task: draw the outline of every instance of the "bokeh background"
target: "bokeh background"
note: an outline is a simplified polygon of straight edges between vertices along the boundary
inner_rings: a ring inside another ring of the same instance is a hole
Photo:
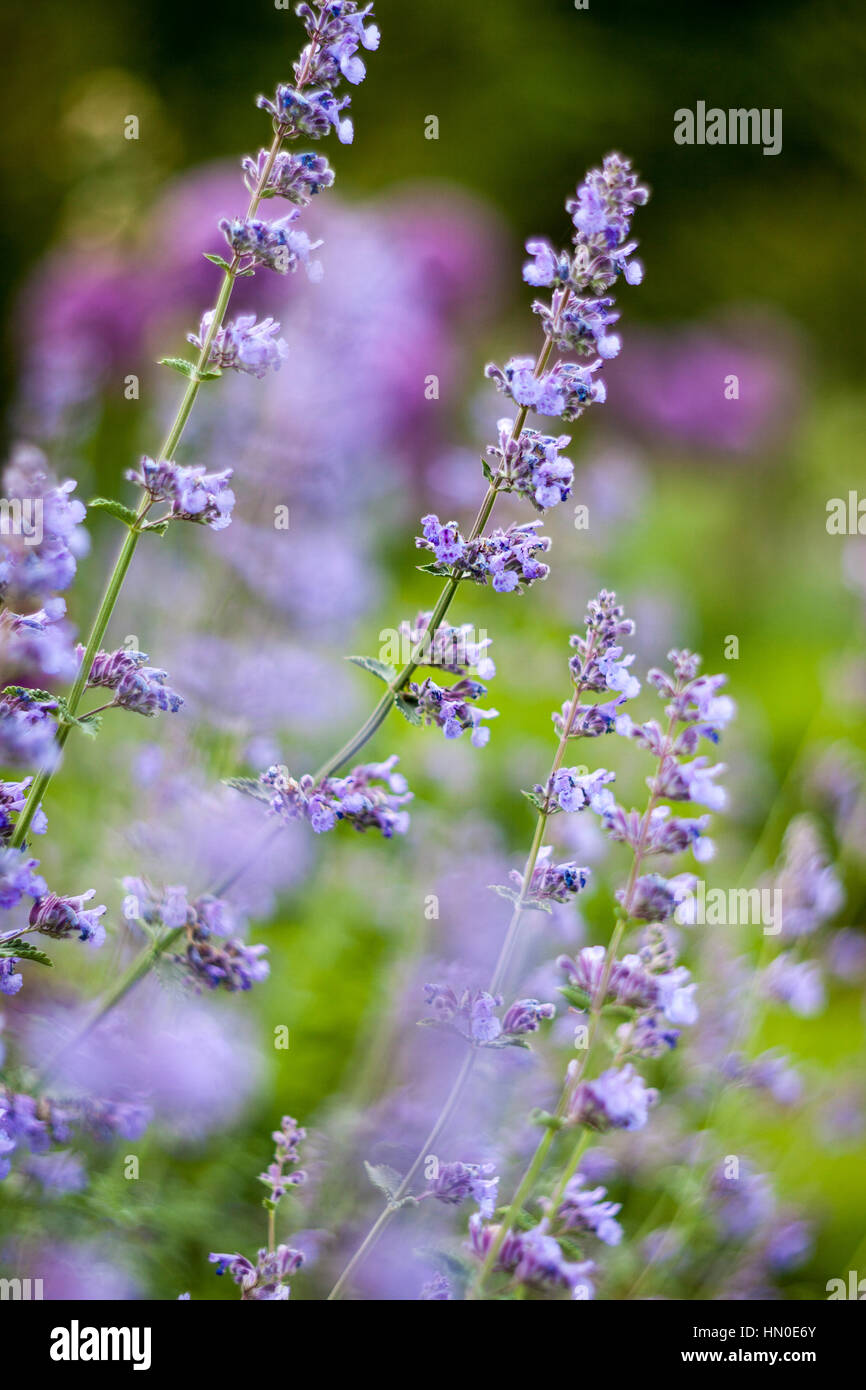
[[[615,587],[636,622],[641,667],[686,644],[728,674],[741,716],[724,749],[732,795],[709,882],[758,884],[774,869],[792,820],[833,863],[841,901],[822,926],[827,1008],[809,1020],[772,1008],[756,1023],[753,1050],[785,1049],[802,1082],[795,1102],[758,1088],[736,1090],[714,1114],[722,1153],[742,1154],[774,1183],[777,1209],[807,1222],[800,1259],[781,1266],[768,1297],[825,1297],[826,1280],[865,1266],[863,974],[866,537],[828,535],[827,501],[863,486],[865,19],[856,4],[755,3],[747,7],[508,1],[470,7],[455,0],[379,0],[383,42],[354,98],[355,145],[327,150],[339,180],[306,223],[324,238],[322,285],[257,275],[237,300],[281,319],[291,360],[263,384],[243,377],[203,396],[183,444],[183,461],[235,467],[239,517],[227,533],[171,537],[139,557],[112,631],[135,635],[188,701],[174,721],[106,728],[98,746],[73,746],[52,793],[47,867],[97,891],[119,920],[121,874],[142,872],[201,891],[226,861],[253,855],[259,823],[219,779],[281,760],[299,772],[315,766],[351,731],[377,693],[342,655],[378,651],[382,633],[433,602],[412,541],[422,511],[470,519],[483,488],[477,459],[504,405],[483,377],[484,361],[535,350],[537,331],[519,269],[527,235],[566,236],[564,201],[586,168],[614,147],[630,155],[654,193],[635,221],[647,279],[621,296],[623,353],[609,371],[609,403],[574,425],[575,501],[589,506],[589,530],[575,530],[568,506],[544,522],[554,541],[552,578],[518,600],[462,593],[454,618],[487,630],[498,667],[490,698],[501,714],[483,751],[390,721],[371,753],[398,752],[417,798],[411,835],[400,845],[289,834],[254,860],[235,890],[274,962],[270,981],[242,1001],[184,1001],[169,978],[143,990],[80,1069],[108,1086],[150,1091],[159,1121],[140,1145],[142,1179],[126,1183],[117,1153],[93,1152],[86,1189],[51,1195],[34,1178],[0,1192],[5,1260],[53,1270],[54,1296],[230,1297],[206,1265],[208,1250],[254,1249],[264,1235],[255,1177],[268,1159],[268,1132],[287,1109],[314,1130],[311,1197],[299,1223],[317,1231],[320,1265],[292,1296],[316,1296],[370,1209],[360,1159],[406,1154],[443,1078],[414,1029],[425,971],[486,965],[502,927],[502,904],[485,889],[522,858],[532,825],[519,789],[541,779],[551,757],[550,712],[563,701],[567,639],[598,586]],[[154,359],[178,352],[215,295],[216,220],[243,207],[237,160],[268,138],[252,97],[287,78],[301,32],[293,15],[261,0],[246,7],[47,1],[4,18],[2,380],[6,441],[33,441],[85,497],[119,493],[123,469],[154,448],[178,387]],[[681,1099],[650,1145],[611,1158],[606,1177],[635,1239],[611,1267],[606,1294],[626,1297],[646,1264],[641,1244],[681,1202],[693,1079],[678,1060]],[[101,958],[64,950],[60,983],[33,980],[4,1013],[11,1056],[31,1057],[116,970],[126,948],[121,927]],[[539,980],[558,949],[605,935],[623,860],[588,842],[597,886],[580,907],[528,931],[524,978]],[[696,104],[783,109],[783,150],[675,145],[673,112]],[[743,1234],[684,1271],[652,1272],[662,1292],[733,1297],[749,1251]],[[68,617],[85,628],[116,541],[113,523],[93,517]],[[426,1262],[403,1232],[367,1274],[366,1296],[414,1297]],[[712,959],[718,1013],[736,962],[762,949],[757,931],[693,946],[694,969]],[[545,1072],[514,1072],[515,1154],[524,1114],[551,1082]],[[637,799],[647,769],[604,750]],[[276,504],[290,506],[290,532],[273,532]],[[127,115],[140,117],[139,139],[122,138]],[[439,918],[424,917],[427,895],[439,896]],[[123,395],[130,373],[141,382],[137,401]]]

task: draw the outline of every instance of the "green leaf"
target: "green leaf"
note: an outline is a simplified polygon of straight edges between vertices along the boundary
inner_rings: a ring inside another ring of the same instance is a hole
[[[0,957],[25,959],[49,967],[53,967],[53,961],[45,952],[22,940],[5,942],[0,947]]]
[[[345,658],[345,659],[370,672],[387,684],[391,683],[397,674],[394,668],[389,664],[378,659],[364,656],[353,655]]]
[[[220,369],[215,368],[198,371],[195,364],[179,357],[167,357],[158,360],[158,365],[165,365],[191,380],[202,381],[214,379],[222,375]]]
[[[522,790],[521,793],[537,810],[542,810],[544,807],[544,799],[535,792],[533,791]]]
[[[422,725],[423,721],[415,703],[409,700],[401,693],[397,693],[394,698],[395,706],[411,724],[418,726]]]
[[[592,1002],[591,996],[585,991],[577,987],[570,985],[559,986],[558,992],[571,1004],[585,1013],[591,1008]]]
[[[456,575],[452,574],[450,567],[437,561],[415,567],[423,573],[429,573],[441,578],[453,579],[458,582],[466,582],[471,580],[472,576],[464,573],[460,573]]]
[[[536,898],[526,898],[523,903],[524,908],[528,910],[540,910],[552,915],[552,909],[551,904],[547,901]]]
[[[210,253],[204,253],[204,258],[220,267],[222,269],[226,271],[230,270],[230,264],[221,255]]]
[[[396,1194],[399,1189],[402,1179],[400,1175],[396,1170],[385,1164],[377,1165],[372,1165],[365,1160],[364,1167],[370,1182],[388,1198],[389,1203],[394,1201]]]
[[[257,800],[270,803],[272,795],[262,784],[258,779],[245,777],[225,778],[223,784]]]
[[[135,510],[116,500],[102,497],[97,497],[87,503],[88,509],[99,509],[107,512],[131,527],[136,523],[137,518]]]
[[[518,892],[514,889],[505,885],[491,884],[487,888],[513,903],[517,902],[520,896]]]
[[[102,722],[101,715],[96,714],[79,717],[72,715],[69,711],[66,697],[59,697],[58,702],[58,723],[79,729],[90,737],[95,737]]]

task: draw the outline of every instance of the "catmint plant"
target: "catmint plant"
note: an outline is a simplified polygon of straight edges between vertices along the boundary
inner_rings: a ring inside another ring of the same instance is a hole
[[[21,940],[30,930],[56,936],[77,934],[93,945],[105,934],[95,920],[105,909],[82,909],[94,889],[79,898],[49,894],[29,850],[29,836],[46,829],[41,805],[72,729],[93,735],[107,711],[119,708],[146,716],[178,712],[184,701],[168,684],[168,674],[136,650],[103,651],[102,642],[141,537],[162,537],[180,521],[222,531],[230,524],[234,499],[231,468],[209,474],[205,464],[182,464],[174,458],[201,388],[230,370],[259,377],[283,364],[288,353],[274,318],[226,317],[235,282],[265,267],[286,275],[302,265],[312,280],[321,278],[322,264],[310,256],[318,246],[298,224],[303,208],[335,179],[324,157],[289,151],[283,147],[303,136],[316,140],[334,130],[343,144],[351,142],[350,98],[338,89],[362,81],[366,70],[359,51],[377,49],[380,37],[369,6],[341,1],[297,8],[308,39],[294,67],[294,80],[257,104],[271,116],[274,137],[268,149],[243,159],[244,178],[250,197],[245,215],[220,222],[232,257],[208,256],[223,272],[216,305],[203,316],[198,333],[187,335],[199,353],[194,361],[172,357],[160,361],[186,378],[185,393],[156,458],[146,457],[125,476],[140,489],[136,505],[99,497],[89,504],[120,522],[127,532],[86,642],[72,652],[64,647],[62,592],[75,574],[86,508],[72,497],[74,481],[56,485],[42,459],[33,451],[18,453],[6,473],[9,496],[39,500],[40,535],[5,538],[0,546],[0,593],[7,606],[0,623],[0,654],[4,687],[0,693],[0,764],[38,770],[24,782],[4,783],[0,901],[7,910],[29,896],[35,901],[29,924],[0,938],[3,992],[18,990],[22,977],[16,966],[24,959],[50,964],[47,956]],[[261,951],[232,940],[216,945],[208,915],[191,906],[188,921],[156,936],[152,960],[183,930],[187,935],[185,962],[190,972],[209,987],[246,988],[265,973]],[[22,680],[36,669],[56,680],[75,677],[64,698]],[[260,203],[281,197],[293,204],[287,216],[268,223],[257,216]],[[82,710],[84,696],[96,689],[113,692],[110,701]]]

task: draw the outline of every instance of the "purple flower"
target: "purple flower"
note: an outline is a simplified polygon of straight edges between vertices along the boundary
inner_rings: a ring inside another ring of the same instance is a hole
[[[600,768],[591,773],[584,773],[578,768],[560,768],[551,780],[549,797],[554,807],[567,812],[579,812],[588,806],[599,815],[603,814],[614,804],[612,794],[606,786],[615,780],[616,773]]]
[[[761,991],[765,996],[786,1004],[796,1016],[805,1018],[814,1017],[822,1012],[826,1004],[826,996],[822,974],[819,965],[811,960],[796,961],[791,952],[784,952],[773,960],[761,976]]]
[[[617,804],[604,816],[604,828],[612,840],[627,844],[636,851],[640,846],[642,858],[660,854],[676,854],[691,848],[697,862],[706,862],[714,856],[714,844],[705,834],[711,818],[707,815],[696,818],[670,818],[670,806],[655,806],[648,816],[633,810],[627,813]]]
[[[56,727],[54,716],[58,708],[57,701],[44,697],[45,693],[21,687],[8,687],[0,696],[0,763],[9,766],[42,765],[48,767],[54,767],[60,755],[55,741]]]
[[[14,957],[0,956],[0,993],[9,996],[16,994],[21,988],[23,984],[23,977],[18,971],[20,960]],[[0,1133],[0,1167],[2,1167],[3,1157],[3,1144],[2,1133]]]
[[[260,379],[264,377],[269,369],[278,370],[289,354],[285,340],[276,336],[279,332],[280,324],[269,317],[257,322],[254,314],[240,316],[220,328],[215,335],[210,350],[208,365],[222,370],[229,369],[252,375]],[[202,317],[199,334],[187,334],[188,341],[201,350],[206,339],[213,316],[213,311],[207,311]]]
[[[639,921],[652,922],[664,922],[673,918],[678,909],[694,892],[697,881],[694,875],[685,873],[668,878],[655,873],[640,876],[635,883],[628,905],[629,916]],[[621,890],[616,896],[625,905],[625,891]]]
[[[183,698],[166,685],[167,672],[146,665],[148,658],[146,653],[119,649],[111,653],[102,651],[95,656],[87,682],[87,688],[107,688],[115,690],[113,705],[150,717],[160,712],[175,712],[183,705]],[[78,646],[78,661],[84,657],[84,647]]]
[[[290,1285],[285,1281],[300,1268],[304,1261],[303,1253],[280,1244],[275,1251],[269,1252],[265,1247],[259,1250],[256,1265],[252,1264],[246,1257],[239,1254],[209,1254],[209,1261],[216,1266],[215,1273],[220,1276],[228,1272],[233,1280],[242,1289],[241,1300],[276,1301],[287,1301],[290,1296]]]
[[[572,861],[555,864],[551,862],[553,846],[544,846],[539,851],[526,896],[528,905],[550,902],[567,902],[586,887],[591,870]],[[518,870],[511,870],[510,877],[517,890],[522,890],[523,876]]]
[[[25,615],[14,613],[7,609],[0,613],[0,668],[5,678],[30,687],[72,680],[77,670],[72,650],[71,627],[64,621],[66,610],[65,601],[58,596],[46,600],[43,609]]]
[[[38,899],[47,892],[47,887],[43,879],[34,873],[39,861],[28,857],[26,850],[18,848],[4,847],[0,849],[0,909],[7,910],[17,905],[25,895]]]
[[[322,278],[323,268],[319,260],[310,260],[310,254],[321,245],[321,241],[312,242],[306,232],[294,229],[292,225],[299,215],[300,210],[295,208],[283,218],[272,222],[256,219],[221,219],[218,225],[235,254],[247,268],[258,265],[272,269],[282,274],[294,272],[302,265],[311,281],[316,282]]]
[[[307,135],[314,139],[322,138],[334,129],[341,144],[352,144],[354,132],[351,119],[341,114],[350,104],[350,97],[336,98],[331,90],[325,89],[305,94],[285,83],[277,87],[274,100],[260,96],[256,104],[271,114],[277,124]]]
[[[569,460],[561,457],[561,450],[570,443],[570,436],[547,436],[525,427],[517,439],[513,434],[513,420],[504,417],[498,422],[499,446],[488,446],[487,455],[496,462],[497,476],[501,477],[500,490],[517,492],[527,497],[540,512],[565,501],[570,495],[573,481],[573,465]]]
[[[424,1284],[421,1291],[420,1300],[427,1301],[452,1301],[452,1294],[451,1285],[447,1277],[437,1272],[431,1280]]]
[[[402,775],[394,771],[398,755],[393,755],[384,762],[357,766],[344,777],[327,777],[317,784],[309,774],[297,780],[290,777],[285,766],[271,766],[259,779],[260,793],[269,803],[271,813],[280,815],[287,820],[307,818],[316,834],[329,831],[340,821],[348,822],[361,832],[374,827],[387,839],[408,829],[409,815],[403,808],[413,797]]]
[[[498,1271],[508,1273],[518,1283],[541,1289],[567,1288],[574,1298],[591,1297],[594,1291],[590,1276],[594,1266],[592,1261],[572,1262],[566,1259],[557,1240],[549,1234],[548,1223],[544,1221],[527,1232],[510,1231],[500,1247],[494,1268]],[[499,1233],[499,1225],[485,1224],[479,1212],[470,1217],[470,1248],[479,1260],[484,1261]]]
[[[643,1128],[647,1121],[649,1109],[657,1100],[658,1092],[646,1086],[642,1077],[629,1062],[621,1068],[609,1068],[595,1080],[580,1082],[571,1097],[569,1112],[571,1120],[602,1131],[612,1128],[635,1130]]]
[[[283,1116],[279,1130],[273,1132],[272,1137],[276,1145],[274,1160],[265,1172],[259,1175],[259,1180],[270,1190],[270,1199],[275,1203],[279,1202],[289,1187],[300,1185],[306,1181],[306,1173],[299,1169],[292,1173],[286,1173],[286,1168],[295,1166],[299,1161],[299,1145],[306,1137],[306,1131],[298,1125],[296,1121],[288,1116]]]
[[[600,1186],[588,1190],[584,1188],[585,1178],[579,1171],[567,1184],[562,1199],[553,1216],[554,1221],[561,1224],[568,1231],[591,1233],[604,1243],[613,1246],[621,1242],[623,1231],[616,1217],[621,1209],[621,1204],[603,1200],[606,1195],[606,1187]]]
[[[489,740],[490,731],[483,726],[483,720],[499,717],[496,709],[482,710],[469,703],[486,695],[486,687],[476,681],[464,679],[449,687],[442,687],[428,677],[422,683],[410,682],[403,692],[403,698],[424,723],[441,727],[447,739],[459,738],[466,729],[471,729],[471,743],[477,747],[484,747]]]
[[[527,241],[526,249],[532,259],[524,264],[523,275],[525,282],[535,287],[549,287],[568,284],[571,270],[571,256],[566,252],[556,252],[548,241],[541,239]]]
[[[537,1031],[540,1019],[554,1017],[556,1006],[533,999],[521,999],[511,1005],[501,1021],[495,1012],[503,1003],[502,997],[481,989],[465,989],[459,995],[449,986],[430,984],[425,986],[425,1000],[435,1017],[431,1022],[454,1029],[476,1046],[508,1046],[527,1033]]]
[[[4,490],[8,511],[16,524],[13,530],[5,525],[0,535],[0,594],[17,607],[25,607],[69,586],[75,574],[77,557],[86,550],[87,536],[79,527],[87,512],[84,505],[70,496],[77,484],[70,480],[57,484],[43,455],[37,449],[24,445],[14,451],[4,476]]]
[[[591,404],[606,401],[606,388],[602,379],[594,380],[594,375],[602,365],[602,359],[598,358],[584,366],[570,362],[557,362],[553,368],[537,376],[533,358],[522,357],[510,359],[503,369],[492,363],[485,368],[485,373],[501,391],[521,406],[532,409],[538,414],[559,417],[568,422],[578,419]]]
[[[436,1176],[428,1181],[428,1187],[422,1196],[430,1197],[449,1205],[459,1205],[469,1197],[478,1204],[479,1214],[485,1219],[491,1219],[495,1208],[499,1179],[495,1174],[494,1163],[469,1164],[458,1161],[439,1165]]]
[[[555,1005],[551,1003],[543,1003],[537,999],[525,998],[516,1001],[509,1007],[502,1021],[502,1033],[509,1036],[517,1036],[538,1030],[540,1019],[549,1019],[554,1017],[556,1012]]]
[[[33,779],[29,777],[19,782],[8,782],[0,781],[0,842],[8,840],[14,829],[15,819],[24,808],[29,790]],[[44,834],[47,828],[47,820],[40,806],[34,815],[30,828],[31,833]]]
[[[125,476],[146,490],[152,502],[171,502],[170,518],[200,523],[216,530],[222,530],[230,524],[235,497],[228,484],[233,470],[228,468],[214,474],[207,474],[204,465],[187,467],[165,460],[158,462],[145,456],[141,461],[140,471],[129,470]]]
[[[67,939],[76,934],[80,940],[95,948],[101,946],[105,939],[105,928],[99,920],[107,910],[105,906],[94,908],[85,908],[85,904],[95,897],[96,890],[92,889],[81,895],[61,897],[49,891],[35,901],[29,917],[30,928],[56,939]]]
[[[317,194],[333,185],[335,176],[325,157],[311,153],[296,154],[281,150],[274,161],[266,184],[262,192],[262,198],[282,196],[299,205],[304,205]],[[248,156],[241,162],[246,174],[245,182],[249,191],[253,192],[258,186],[269,158],[269,151],[262,149],[255,160]]]
[[[417,653],[417,665],[443,670],[462,676],[474,669],[481,680],[491,679],[496,673],[495,664],[487,654],[487,649],[491,644],[491,638],[476,639],[474,629],[469,623],[456,627],[444,623],[439,625],[434,633],[430,633],[429,627],[432,611],[421,611],[414,620],[401,622],[397,635],[412,654]]]

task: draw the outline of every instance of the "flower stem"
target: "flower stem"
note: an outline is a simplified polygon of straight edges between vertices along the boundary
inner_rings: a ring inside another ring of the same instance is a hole
[[[92,625],[77,675],[67,698],[66,709],[71,719],[75,718],[95,657],[99,650],[136,550],[141,532],[141,525],[151,505],[148,495],[143,493],[134,521],[130,523]],[[207,366],[215,337],[222,325],[238,273],[240,258],[237,252],[224,272],[221,287],[197,361],[173,421],[159,451],[159,459],[171,460],[179,443],[201,387],[201,374]],[[54,756],[35,776],[10,841],[11,847],[22,847],[34,817],[51,781],[73,724],[63,721],[57,730]],[[250,219],[255,213],[287,131],[287,126],[278,125],[265,166],[251,196],[246,216]]]

